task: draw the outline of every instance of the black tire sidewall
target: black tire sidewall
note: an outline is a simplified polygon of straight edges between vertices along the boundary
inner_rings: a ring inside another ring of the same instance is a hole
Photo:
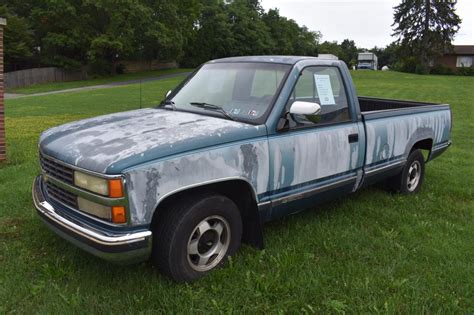
[[[413,194],[419,192],[421,188],[422,184],[424,180],[425,166],[424,158],[421,150],[417,149],[412,151],[409,156],[406,163],[401,175],[400,182],[400,192],[406,194]],[[411,192],[408,188],[407,180],[409,175],[409,171],[410,167],[414,161],[419,161],[421,169],[420,172],[420,179],[418,183],[416,188]]]
[[[228,258],[236,253],[240,246],[242,231],[242,222],[240,213],[234,202],[225,196],[217,195],[211,195],[198,200],[192,204],[184,211],[174,232],[169,245],[169,269],[174,279],[178,281],[192,281],[204,275],[221,266]],[[187,255],[187,246],[191,234],[199,223],[206,218],[215,215],[223,217],[230,226],[230,241],[228,249],[224,257],[216,267],[207,271],[197,271],[190,266]]]

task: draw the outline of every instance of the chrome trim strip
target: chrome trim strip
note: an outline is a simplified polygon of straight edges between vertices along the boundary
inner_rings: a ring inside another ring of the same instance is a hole
[[[432,148],[428,157],[427,161],[431,161],[432,160],[441,154],[450,147],[452,143],[451,140],[448,140],[447,143],[442,143],[442,144]]]
[[[44,157],[64,166],[67,167],[71,168],[72,170],[76,170],[94,176],[106,179],[116,179],[123,178],[123,174],[115,175],[111,175],[100,173],[82,168],[62,161],[52,157],[44,153],[40,149],[39,151],[40,155],[44,156]]]
[[[397,162],[382,166],[383,167],[375,167],[365,171],[365,175],[372,175],[377,173],[388,169],[397,167],[402,166],[406,163],[406,160],[401,160],[403,161],[397,161]]]
[[[55,185],[65,190],[85,199],[104,205],[109,206],[115,206],[120,205],[127,206],[125,197],[119,198],[113,198],[101,196],[82,189],[75,186],[72,186],[61,181],[52,176],[45,173],[41,173],[45,182],[51,182]]]
[[[38,186],[41,179],[40,176],[35,179],[33,185],[32,194],[35,207],[50,220],[62,226],[73,233],[81,236],[99,244],[110,246],[129,244],[137,242],[144,241],[152,235],[152,231],[144,231],[114,236],[104,235],[79,225],[63,217],[56,213],[54,207],[44,199],[43,195],[38,190]]]
[[[66,204],[52,196],[47,196],[52,199],[56,202],[69,209],[72,211],[79,213],[81,215],[101,223],[102,224],[112,227],[123,226],[127,224],[129,222],[121,224],[117,223],[114,223],[104,218],[100,218],[82,210],[74,208],[69,205]],[[128,210],[127,208],[127,212],[128,214]]]
[[[432,151],[436,151],[445,149],[449,147],[452,143],[453,142],[449,141],[446,143],[432,148]]]
[[[262,202],[257,204],[258,208],[264,207],[272,203],[270,202],[272,201],[264,201],[266,202]]]
[[[314,194],[329,190],[330,189],[337,188],[344,185],[356,180],[358,176],[351,176],[351,177],[334,182],[319,186],[312,189],[297,193],[282,197],[272,200],[272,206],[276,206],[293,201],[299,200],[310,196]]]

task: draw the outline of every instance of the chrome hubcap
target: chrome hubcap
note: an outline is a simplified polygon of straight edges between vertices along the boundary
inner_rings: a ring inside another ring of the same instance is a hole
[[[211,269],[218,265],[220,261],[224,258],[229,246],[230,240],[230,228],[228,222],[223,217],[215,215],[216,216],[210,216],[201,221],[194,229],[188,241],[187,250],[187,256],[190,266],[197,271],[206,271]]]
[[[421,165],[419,161],[414,161],[410,166],[408,173],[407,180],[407,187],[410,192],[414,191],[417,187],[418,186],[421,175]]]

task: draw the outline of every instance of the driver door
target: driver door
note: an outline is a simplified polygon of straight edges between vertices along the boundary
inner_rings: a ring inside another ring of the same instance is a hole
[[[359,144],[359,125],[351,116],[348,100],[339,69],[331,66],[316,66],[304,68],[286,105],[287,113],[294,101],[316,102],[321,105],[321,113],[317,115],[289,115],[289,129],[269,137],[270,169],[274,173],[270,175],[269,193],[272,204],[272,218],[278,217],[298,211],[332,197],[352,191],[356,185],[357,176],[363,165],[363,153]]]

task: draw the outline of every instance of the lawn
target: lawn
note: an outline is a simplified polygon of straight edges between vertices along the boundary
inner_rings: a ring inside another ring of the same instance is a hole
[[[144,79],[166,75],[193,71],[193,69],[183,68],[176,69],[169,69],[150,71],[144,71],[140,72],[123,74],[112,76],[107,76],[99,77],[87,80],[60,82],[49,83],[33,85],[33,86],[11,89],[6,90],[8,93],[29,94],[48,92],[52,91],[76,88],[97,85],[133,80]]]
[[[427,164],[426,178],[421,192],[414,196],[393,195],[373,186],[351,195],[265,226],[266,249],[261,252],[245,245],[226,267],[193,284],[176,284],[163,277],[148,263],[129,266],[114,266],[81,251],[55,235],[40,222],[31,203],[31,184],[39,169],[37,161],[37,140],[40,132],[50,127],[77,119],[140,107],[139,86],[133,85],[101,90],[6,100],[8,162],[0,167],[0,313],[82,313],[195,312],[298,313],[447,313],[473,314],[474,310],[474,136],[474,78],[449,76],[422,76],[390,72],[360,72],[352,72],[359,93],[363,95],[448,103],[452,105],[454,123],[451,148],[439,158]],[[143,84],[142,106],[150,106],[157,103],[168,89],[179,83],[183,77]]]

